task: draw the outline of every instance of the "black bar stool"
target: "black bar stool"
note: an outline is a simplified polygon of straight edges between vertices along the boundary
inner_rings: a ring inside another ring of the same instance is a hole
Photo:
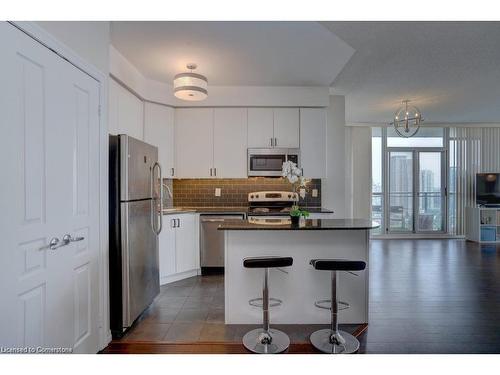
[[[281,331],[274,329],[270,329],[269,324],[269,307],[281,305],[282,301],[278,299],[269,297],[268,281],[270,268],[290,267],[293,263],[293,257],[259,257],[245,258],[242,265],[246,268],[260,268],[264,269],[264,281],[263,285],[262,298],[257,298],[249,300],[250,305],[263,308],[263,327],[247,332],[243,338],[243,343],[246,348],[254,353],[267,354],[271,354],[283,352],[289,347],[290,341],[288,335]]]
[[[354,271],[363,271],[366,267],[366,263],[362,261],[358,261],[337,259],[311,259],[310,264],[317,270],[325,270],[331,272],[331,299],[318,301],[315,304],[316,307],[331,310],[331,325],[330,329],[324,329],[313,332],[310,337],[311,344],[322,352],[329,353],[338,354],[342,353],[346,354],[356,352],[359,348],[359,342],[355,337],[348,333],[338,329],[338,311],[348,308],[348,304],[337,299],[337,286],[338,284],[337,271],[346,271],[351,273]]]

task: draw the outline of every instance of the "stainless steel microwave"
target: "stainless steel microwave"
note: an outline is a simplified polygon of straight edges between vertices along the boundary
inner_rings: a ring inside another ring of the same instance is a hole
[[[300,168],[300,150],[297,148],[249,148],[248,151],[248,164],[247,162],[248,169],[247,173],[249,177],[256,176],[261,176],[270,177],[281,176],[282,170],[282,164],[286,161],[290,160],[297,164]]]

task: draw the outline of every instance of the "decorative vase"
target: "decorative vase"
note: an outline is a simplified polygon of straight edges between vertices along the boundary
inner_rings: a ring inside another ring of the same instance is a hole
[[[294,225],[298,225],[300,220],[300,216],[290,216],[291,220],[291,224]]]

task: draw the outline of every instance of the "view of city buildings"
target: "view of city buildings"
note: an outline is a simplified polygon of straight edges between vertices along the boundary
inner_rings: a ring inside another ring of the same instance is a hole
[[[438,151],[415,149],[409,143],[406,150],[391,151],[388,147],[387,156],[388,163],[387,180],[388,218],[389,222],[384,225],[391,232],[434,231],[444,231],[443,215],[445,211],[445,192],[442,177],[442,161],[443,153]],[[382,224],[384,216],[384,201],[382,163],[383,158],[382,151],[382,132],[378,131],[372,138],[372,219]],[[455,167],[448,168],[450,184],[449,189],[449,221],[452,226],[454,221]],[[381,228],[379,233],[383,232],[385,228]],[[434,138],[432,142],[437,142]]]

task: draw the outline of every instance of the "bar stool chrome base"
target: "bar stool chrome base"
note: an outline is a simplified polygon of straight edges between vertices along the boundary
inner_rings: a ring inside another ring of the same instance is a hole
[[[262,328],[257,328],[245,334],[243,338],[243,344],[249,351],[260,354],[274,354],[283,352],[288,349],[290,342],[288,335],[281,331],[274,329],[269,329],[269,334]]]
[[[331,329],[322,329],[312,333],[310,337],[310,341],[315,348],[325,353],[336,354],[351,354],[357,352],[359,348],[359,341],[352,335],[344,331],[338,330],[334,337],[332,336],[333,332]]]

